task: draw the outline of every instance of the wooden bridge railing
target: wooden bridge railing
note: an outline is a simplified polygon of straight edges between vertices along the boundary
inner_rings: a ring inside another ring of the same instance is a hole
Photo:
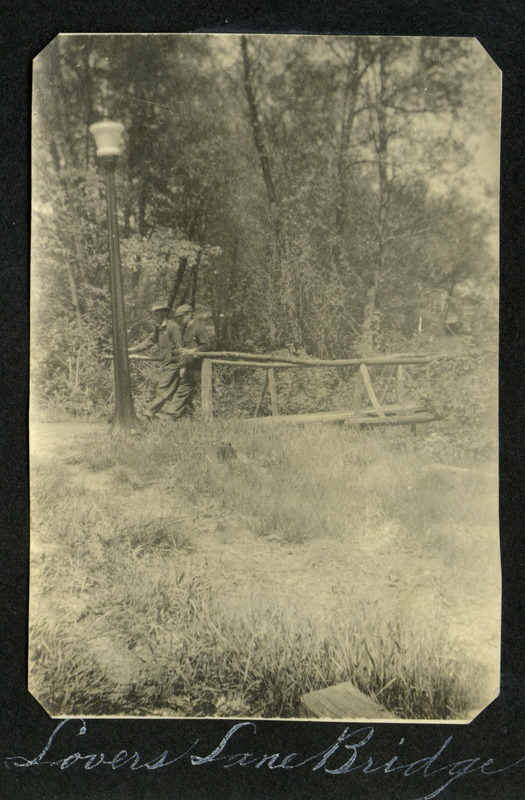
[[[205,417],[211,419],[213,415],[213,364],[264,369],[265,373],[261,394],[251,421],[266,422],[289,422],[296,423],[344,421],[349,424],[407,424],[414,425],[420,422],[429,422],[438,418],[428,401],[422,405],[406,405],[398,399],[404,395],[405,365],[428,365],[432,359],[428,356],[416,354],[402,354],[346,359],[325,360],[294,357],[221,351],[202,353],[201,388],[201,406]],[[276,369],[321,368],[325,367],[356,367],[358,371],[354,394],[353,408],[346,411],[330,412],[317,412],[308,414],[286,415],[279,414],[275,373]],[[386,405],[380,403],[373,387],[368,366],[397,365],[398,404]],[[271,417],[258,416],[267,391],[270,396]],[[362,402],[364,393],[369,397],[371,408],[364,407]]]
[[[269,354],[257,354],[223,351],[208,351],[197,355],[202,359],[201,380],[201,405],[204,416],[211,420],[213,416],[213,365],[258,368],[266,370],[261,393],[252,421],[263,423],[272,422],[287,422],[301,424],[312,422],[344,422],[357,425],[391,425],[408,424],[413,426],[421,422],[430,422],[440,418],[426,397],[422,405],[404,403],[405,365],[428,365],[435,360],[450,357],[434,354],[430,356],[418,354],[394,354],[357,358],[328,360]],[[354,389],[353,408],[345,411],[334,411],[287,415],[279,415],[275,373],[276,369],[318,368],[357,367],[357,378]],[[385,393],[380,402],[373,387],[368,367],[396,365],[396,381],[398,392],[398,403],[384,405]],[[258,417],[267,391],[270,395],[271,416]],[[160,359],[148,355],[130,354],[129,359],[134,360],[157,361]],[[362,401],[366,392],[372,408],[364,406]]]

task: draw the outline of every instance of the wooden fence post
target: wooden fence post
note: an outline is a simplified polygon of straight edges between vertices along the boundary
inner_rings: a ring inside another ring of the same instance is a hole
[[[361,364],[359,369],[366,389],[370,400],[379,418],[385,418],[385,415],[378,401],[371,383],[370,377],[369,373],[365,364]]]
[[[353,405],[355,415],[358,416],[361,410],[362,401],[362,397],[364,386],[362,380],[362,376],[360,371],[357,371],[355,377]]]
[[[265,373],[263,385],[260,398],[257,405],[255,410],[254,417],[257,417],[261,408],[268,386],[268,370],[266,370]]]
[[[213,416],[212,379],[212,361],[207,358],[202,358],[201,377],[201,405],[204,416],[210,420]]]
[[[272,415],[276,416],[279,415],[277,400],[277,395],[275,379],[275,375],[274,368],[272,367],[268,369],[268,379],[270,394]]]
[[[405,395],[404,390],[404,372],[403,365],[399,364],[397,367],[397,386],[398,384],[397,401],[399,403],[403,403]]]

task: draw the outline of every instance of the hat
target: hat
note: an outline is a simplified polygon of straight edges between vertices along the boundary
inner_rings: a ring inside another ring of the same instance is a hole
[[[151,308],[151,312],[162,310],[169,310],[169,306],[168,306],[167,302],[161,301],[156,301],[152,303]]]
[[[183,304],[176,308],[176,309],[174,313],[174,316],[181,316],[189,312],[191,313],[193,312],[193,308],[188,304]]]

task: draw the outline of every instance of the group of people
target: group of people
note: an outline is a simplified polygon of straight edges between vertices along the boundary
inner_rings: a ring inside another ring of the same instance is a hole
[[[154,321],[154,328],[148,337],[128,350],[131,354],[145,351],[157,345],[161,363],[160,374],[157,382],[155,396],[142,414],[151,421],[156,415],[177,419],[192,409],[195,391],[199,382],[201,359],[197,354],[210,348],[209,336],[204,326],[195,319],[192,307],[188,304],[181,305],[175,310],[174,319],[170,318],[168,303],[157,301],[151,305],[151,311]]]

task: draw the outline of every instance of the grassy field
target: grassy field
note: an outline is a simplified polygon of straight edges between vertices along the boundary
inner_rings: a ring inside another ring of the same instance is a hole
[[[343,427],[263,428],[232,422],[207,424],[183,421],[176,425],[158,422],[144,436],[114,441],[97,425],[41,425],[33,434],[32,475],[32,518],[29,683],[32,691],[51,714],[294,717],[303,693],[349,679],[395,714],[404,718],[461,719],[493,698],[498,674],[499,640],[499,565],[495,476],[486,465],[461,463],[435,465],[429,437],[413,438],[407,430],[361,431]],[[234,457],[223,462],[219,442],[232,443]]]

